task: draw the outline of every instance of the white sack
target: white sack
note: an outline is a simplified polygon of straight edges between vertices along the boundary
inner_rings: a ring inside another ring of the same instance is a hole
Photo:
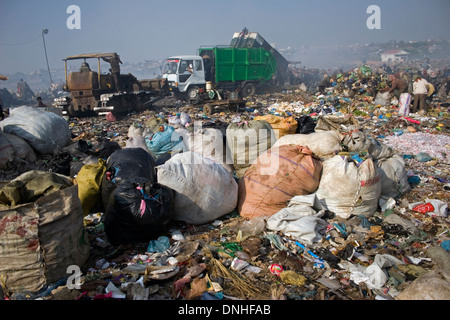
[[[238,190],[238,186],[231,173],[225,170],[223,166],[194,152],[185,152],[173,156],[162,165],[157,167],[157,182],[175,191],[174,202],[174,213],[172,219],[186,222],[192,224],[201,224],[209,222],[218,218],[234,210],[237,204]]]
[[[68,123],[63,117],[51,112],[42,111],[32,107],[22,106],[10,109],[10,117],[7,118],[0,122],[1,129],[5,132],[13,134],[22,138],[28,142],[33,149],[42,154],[50,154],[59,147],[62,148],[70,144],[71,134]]]
[[[325,212],[319,201],[318,202],[314,193],[309,195],[301,195],[293,197],[289,202],[287,207],[281,210],[269,217],[266,223],[266,227],[270,230],[279,231],[300,241],[303,241],[312,244],[320,240],[328,224],[327,222],[321,219]],[[319,213],[315,211],[319,209]]]
[[[228,171],[233,172],[234,168],[232,159],[223,138],[223,134],[220,130],[213,128],[199,129],[195,129],[194,132],[190,132],[186,129],[175,129],[183,138],[184,143],[188,151],[199,153],[205,157],[220,164]]]
[[[9,161],[13,160],[15,151],[13,146],[9,140],[7,139],[5,134],[0,131],[0,168],[4,167]]]
[[[292,144],[303,146],[307,146],[315,155],[321,158],[329,158],[335,155],[335,152],[341,151],[341,141],[340,134],[334,130],[328,131],[319,131],[308,134],[293,134],[285,135],[281,137],[275,142],[274,146],[278,146]]]
[[[145,142],[145,138],[141,135],[136,134],[128,139],[126,142],[125,148],[141,148],[145,150],[147,152],[151,154]]]
[[[374,103],[375,105],[388,106],[390,103],[391,94],[388,92],[383,92],[385,93],[378,92],[375,99]]]
[[[25,139],[12,134],[4,133],[3,132],[3,136],[10,142],[14,149],[15,155],[16,158],[23,159],[29,162],[35,162],[37,157],[35,152]]]
[[[375,162],[380,176],[381,188],[381,196],[385,198],[395,198],[400,196],[404,194],[410,190],[410,186],[408,180],[407,172],[405,168],[405,163],[403,159],[400,155],[395,154],[391,158],[376,160]]]
[[[136,124],[132,124],[129,128],[127,133],[127,137],[129,138],[133,138],[137,136],[146,136],[146,134],[150,134],[152,133],[150,129],[148,129],[146,130],[143,126]]]
[[[352,162],[347,161],[347,157],[343,157],[337,155],[332,158],[324,161],[321,180],[317,191],[316,192],[317,197],[325,208],[335,213],[336,215],[346,219],[352,215],[358,215],[371,216],[377,210],[378,202],[381,192],[381,185],[379,176],[376,167],[371,158],[367,159],[358,167]]]
[[[398,115],[403,116],[408,116],[410,112],[410,106],[412,98],[411,99],[411,94],[407,93],[403,93],[400,95],[399,102],[399,106]]]

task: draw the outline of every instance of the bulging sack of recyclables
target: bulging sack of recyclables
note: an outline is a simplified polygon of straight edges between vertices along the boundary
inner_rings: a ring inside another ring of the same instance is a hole
[[[350,130],[350,132],[343,134],[342,144],[347,147],[348,150],[354,152],[361,152],[368,151],[371,156],[373,160],[391,158],[394,154],[394,150],[390,147],[367,135],[363,131],[359,129]],[[350,129],[354,129],[351,126]]]
[[[275,142],[274,147],[285,145],[293,144],[308,147],[314,154],[322,159],[329,158],[335,155],[335,152],[339,152],[341,149],[341,142],[339,132],[332,130],[328,131],[321,131],[315,132],[308,134],[291,134],[283,136]]]
[[[267,115],[259,116],[255,117],[254,120],[260,120],[267,121],[271,126],[274,130],[276,138],[278,139],[286,135],[291,134],[295,134],[297,127],[297,120],[293,116],[289,117],[275,116],[277,115],[268,114]]]
[[[63,117],[51,112],[42,111],[32,107],[24,106],[11,109],[9,117],[0,122],[0,126],[3,131],[20,137],[27,141],[33,149],[42,154],[52,154],[57,147],[62,148],[70,144],[71,134],[68,123]]]
[[[276,138],[275,133],[271,125],[266,120],[252,120],[238,123],[233,123],[229,124],[226,130],[226,140],[227,146],[230,150],[234,168],[238,177],[241,178],[250,165],[256,160],[259,155],[267,151],[275,142]]]
[[[407,93],[402,93],[399,98],[399,102],[398,107],[399,105],[398,115],[403,116],[408,116],[410,112],[410,106],[412,98],[411,99],[411,94]]]
[[[198,129],[194,130],[194,132],[190,132],[184,128],[177,131],[183,136],[183,140],[187,148],[187,151],[190,151],[198,153],[209,159],[221,164],[226,170],[231,172],[234,170],[230,154],[224,141],[223,135],[219,129],[212,128]]]
[[[395,198],[400,196],[404,194],[410,190],[407,173],[405,167],[405,163],[403,159],[400,155],[395,154],[391,158],[376,160],[375,163],[378,169],[380,177],[381,189],[381,196],[388,198],[390,197]]]
[[[156,178],[155,168],[156,164],[155,160],[148,152],[141,148],[125,148],[114,151],[108,158],[106,162],[106,169],[102,179],[101,188],[101,196],[104,206],[107,207],[110,196],[113,191],[118,185],[124,181],[130,180],[136,177],[142,177],[146,178],[150,181],[154,182]]]
[[[288,200],[297,195],[306,195],[315,192],[319,185],[322,164],[320,160],[313,156],[312,152],[309,148],[296,145],[283,145],[279,147],[273,147],[259,157],[246,172],[244,176],[239,182],[239,195],[238,210],[241,216],[249,219],[260,216],[270,216],[284,208]]]
[[[194,152],[184,152],[186,153],[176,154],[162,165],[157,166],[157,179],[158,183],[175,191],[173,203],[173,214],[171,219],[181,221],[192,224],[202,224],[216,219],[234,210],[237,203],[238,186],[231,173],[226,170],[223,166]]]
[[[77,186],[73,184],[70,178],[59,174],[33,170],[25,173],[10,182],[0,182],[0,190],[3,198],[6,192],[9,196],[9,203],[0,204],[0,221],[2,226],[0,234],[0,246],[2,250],[0,257],[0,276],[6,289],[14,293],[25,292],[37,292],[49,285],[67,276],[67,268],[72,265],[82,267],[89,257],[90,249],[89,240],[83,222],[83,214],[80,201],[78,197]],[[10,189],[15,184],[17,192]]]
[[[172,191],[166,188],[145,178],[136,177],[122,182],[112,193],[106,210],[104,223],[105,227],[105,232],[110,242],[115,245],[123,243],[132,243],[145,242],[153,239],[165,231],[165,227],[168,222],[171,209]]]
[[[370,216],[377,210],[379,198],[381,194],[381,184],[377,169],[372,159],[368,158],[358,166],[353,162],[348,161],[349,158],[337,155],[323,162],[323,170],[319,186],[316,193],[317,197],[325,208],[335,213],[336,215],[346,219],[352,215],[359,215]]]
[[[152,135],[145,137],[145,142],[151,154],[156,158],[157,158],[163,154],[169,152],[171,153],[180,151],[186,149],[180,135],[175,131],[174,127],[170,126],[166,124],[162,124],[164,125],[159,126],[159,130]]]

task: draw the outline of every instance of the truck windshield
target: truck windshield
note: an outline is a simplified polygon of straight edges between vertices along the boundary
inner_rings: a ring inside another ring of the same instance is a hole
[[[163,66],[163,74],[176,74],[178,66],[180,60],[178,59],[168,59],[164,61]]]

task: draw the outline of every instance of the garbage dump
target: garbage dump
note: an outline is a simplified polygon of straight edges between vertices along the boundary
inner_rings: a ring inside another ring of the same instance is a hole
[[[206,114],[201,107],[169,98],[156,102],[151,109],[115,118],[102,115],[88,118],[70,118],[27,107],[16,108],[0,124],[0,242],[4,253],[0,257],[1,299],[18,300],[275,300],[450,300],[449,164],[450,156],[449,113],[450,99],[448,95],[432,95],[426,114],[411,111],[411,97],[394,97],[381,91],[388,83],[387,74],[363,66],[347,73],[331,75],[330,85],[322,92],[299,83],[285,89],[248,97],[244,110],[222,109]],[[22,109],[27,115],[27,122],[22,120]]]

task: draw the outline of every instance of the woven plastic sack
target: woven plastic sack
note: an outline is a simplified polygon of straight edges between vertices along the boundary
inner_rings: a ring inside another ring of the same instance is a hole
[[[0,122],[0,126],[3,132],[10,133],[20,137],[27,141],[34,150],[42,154],[52,154],[55,149],[65,147],[70,143],[71,135],[68,123],[63,117],[51,112],[42,111],[35,108],[24,106],[10,109],[10,117],[7,118]]]
[[[268,122],[274,130],[276,139],[278,139],[285,135],[290,134],[295,134],[297,127],[297,120],[293,117],[284,117],[268,114],[269,115],[259,116],[255,117],[254,120],[263,120]]]
[[[80,170],[77,175],[75,179],[78,186],[78,195],[80,199],[82,207],[83,213],[85,216],[90,213],[93,208],[101,201],[101,185],[103,177],[106,171],[106,164],[103,159],[99,159],[97,164],[85,164]]]
[[[392,157],[385,159],[381,159],[374,162],[377,167],[379,172],[381,184],[381,196],[389,198],[390,197],[395,198],[400,196],[404,194],[410,190],[410,185],[409,185],[407,172],[405,168],[405,162],[400,155],[393,155]]]
[[[166,123],[165,119],[159,117],[153,116],[151,116],[144,121],[146,129],[150,130],[152,132],[156,132],[158,131],[160,126],[166,124]]]
[[[68,276],[68,267],[74,265],[82,267],[90,255],[89,239],[83,224],[83,216],[80,201],[77,195],[77,186],[73,184],[69,177],[53,173],[33,170],[24,173],[9,183],[23,182],[22,190],[27,189],[29,194],[28,201],[24,197],[20,204],[8,206],[0,205],[0,221],[2,221],[2,231],[0,235],[0,246],[2,250],[0,257],[0,277],[8,291],[15,293],[38,292]],[[38,198],[34,197],[37,193],[41,194]]]
[[[180,136],[173,127],[166,124],[164,124],[159,127],[159,131],[155,132],[152,136],[145,137],[145,141],[148,148],[151,154],[156,158],[167,152],[177,152],[185,149],[183,141]]]
[[[339,132],[332,130],[328,131],[321,131],[315,132],[308,134],[294,134],[286,135],[277,140],[273,147],[284,145],[293,144],[308,147],[314,154],[322,159],[330,158],[330,157],[334,156],[337,152],[341,151],[341,142]]]
[[[338,216],[346,219],[352,215],[358,215],[371,216],[377,210],[379,198],[381,194],[381,186],[380,179],[376,166],[371,158],[365,159],[358,167],[354,162],[348,161],[348,157],[338,155],[323,162],[323,170],[319,186],[316,193],[317,197],[324,207],[333,212]]]
[[[170,219],[181,221],[192,224],[201,224],[209,222],[234,210],[237,203],[238,186],[231,173],[226,170],[223,166],[194,152],[186,152],[175,155],[163,164],[157,167],[157,179],[158,183],[175,191],[173,203],[173,215]]]
[[[1,133],[0,131],[0,135],[3,135],[10,143],[13,147],[14,151],[14,157],[16,158],[23,159],[29,162],[32,162],[36,161],[37,157],[35,152],[28,142],[22,138],[15,135],[6,133]],[[2,149],[0,146],[0,150]]]
[[[260,216],[270,216],[284,208],[289,200],[296,195],[306,195],[315,192],[319,185],[322,164],[320,160],[313,156],[312,152],[309,148],[295,145],[283,145],[279,147],[274,147],[258,157],[257,161],[247,170],[244,176],[239,182],[239,191],[238,210],[241,216],[249,219]]]
[[[223,136],[220,130],[213,128],[207,128],[203,129],[196,129],[193,133],[185,129],[176,129],[183,136],[183,140],[188,151],[196,152],[211,160],[212,160],[220,164],[228,171],[232,172],[234,169],[230,153],[224,141]]]
[[[227,147],[229,148],[234,168],[238,177],[241,178],[250,165],[257,159],[259,155],[267,151],[275,143],[275,134],[271,125],[266,120],[254,120],[237,123],[233,123],[229,124],[226,130],[226,137]]]
[[[411,94],[407,93],[403,93],[400,95],[398,107],[399,105],[398,115],[403,116],[408,116],[410,111],[411,98]]]
[[[368,152],[374,160],[381,159],[386,159],[392,157],[394,154],[394,150],[390,147],[367,135],[361,130],[351,130],[347,133],[343,133],[342,145],[347,147],[348,151],[353,152]]]

